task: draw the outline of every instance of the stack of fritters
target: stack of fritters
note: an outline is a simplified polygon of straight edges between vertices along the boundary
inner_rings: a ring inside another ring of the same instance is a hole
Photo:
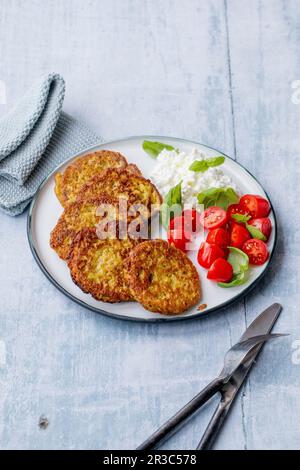
[[[162,201],[161,195],[150,181],[144,178],[136,165],[128,164],[124,156],[116,152],[104,150],[80,157],[68,166],[63,173],[58,173],[55,178],[55,192],[64,210],[50,236],[50,244],[60,257],[67,262],[73,280],[84,292],[89,293],[97,300],[112,302],[136,300],[149,310],[166,314],[178,314],[197,303],[200,297],[200,283],[197,271],[185,254],[161,240],[145,241],[148,236],[147,230],[149,218],[158,211]]]
[[[106,150],[92,153],[79,158],[69,165],[63,173],[58,173],[55,178],[55,193],[63,206],[64,210],[50,236],[50,245],[62,259],[68,262],[73,280],[86,292],[90,293],[99,300],[114,302],[133,299],[125,282],[125,275],[123,264],[131,249],[143,240],[147,234],[145,227],[151,214],[151,204],[156,204],[158,209],[161,202],[161,197],[157,190],[149,180],[143,178],[140,171],[136,165],[128,164],[125,157],[119,153]],[[125,212],[122,212],[122,203],[125,203]]]

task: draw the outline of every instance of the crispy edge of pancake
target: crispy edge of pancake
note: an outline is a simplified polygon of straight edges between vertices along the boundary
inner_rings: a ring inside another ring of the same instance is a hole
[[[68,261],[68,265],[73,282],[84,292],[90,294],[97,300],[113,303],[117,302],[133,300],[131,293],[126,281],[127,277],[125,274],[126,268],[125,260],[127,259],[131,250],[141,241],[128,238],[125,240],[112,239],[100,240],[97,236],[95,228],[87,228],[78,232],[72,243],[70,255]],[[93,270],[89,270],[89,264],[92,260],[93,256],[93,251],[99,251],[108,257],[109,261],[108,266],[113,266],[113,262],[115,262],[111,277],[104,277],[101,282],[97,282],[90,278],[93,274]]]
[[[169,244],[163,240],[150,240],[142,243],[133,249],[126,261],[126,271],[127,281],[130,287],[133,297],[147,309],[147,310],[167,315],[173,315],[182,313],[199,302],[201,295],[201,287],[199,275],[196,268],[186,254]],[[156,273],[158,277],[156,280]]]
[[[151,199],[148,203],[148,206],[155,205],[157,206],[157,211],[163,200],[161,195],[158,190],[152,182],[142,176],[132,172],[126,168],[124,169],[119,169],[111,168],[106,170],[102,173],[91,178],[81,189],[78,194],[78,198],[96,196],[98,192],[106,191],[105,185],[109,181],[116,181],[117,190],[116,194],[112,193],[112,197],[118,197],[120,193],[128,193],[130,203],[133,204],[138,202],[142,203],[143,201],[134,194],[130,189],[130,180],[138,181],[141,184],[147,185],[151,190]],[[113,191],[112,187],[111,191]]]
[[[131,173],[136,175],[138,176],[142,176],[142,172],[141,171],[136,164],[131,163],[126,166],[128,167],[125,167],[126,170],[131,172]]]
[[[108,150],[101,150],[90,153],[78,158],[70,163],[66,168],[63,173],[56,173],[55,178],[55,193],[62,206],[65,207],[69,203],[75,201],[79,190],[75,190],[74,198],[71,190],[71,194],[67,188],[76,186],[71,184],[73,178],[75,184],[76,181],[73,175],[84,174],[83,167],[88,161],[98,157],[112,160],[103,168],[97,166],[96,161],[94,165],[95,175],[115,166],[119,168],[126,168],[128,164],[126,158],[121,153]],[[90,175],[82,184],[83,185],[90,179]],[[133,171],[139,171],[138,168],[132,168]]]

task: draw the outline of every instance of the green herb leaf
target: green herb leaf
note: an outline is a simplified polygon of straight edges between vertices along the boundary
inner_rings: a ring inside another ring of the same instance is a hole
[[[237,203],[239,200],[239,198],[235,191],[231,187],[227,187],[225,191],[226,192],[226,196],[229,202],[229,205]]]
[[[145,140],[143,143],[143,147],[144,151],[150,155],[150,156],[155,158],[160,154],[162,150],[167,149],[165,150],[172,151],[176,149],[173,146],[166,144],[158,142]]]
[[[195,161],[190,165],[189,170],[197,172],[204,172],[208,170],[208,168],[218,166],[224,163],[225,159],[225,157],[221,156],[215,156],[217,157],[208,158],[204,160],[199,161]]]
[[[219,194],[220,189],[218,188],[210,188],[198,194],[198,200],[199,204],[204,204],[205,206],[205,201],[214,200],[216,199]]]
[[[246,216],[248,215],[238,214],[233,214],[230,216],[238,222],[245,223],[247,223],[248,220],[252,218],[251,217],[250,215]]]
[[[217,188],[213,187],[198,194],[198,200],[199,204],[203,204],[205,209],[208,207],[216,205],[221,207],[226,210],[229,205],[239,202],[239,197],[231,187],[225,188]]]
[[[232,265],[234,274],[238,274],[241,272],[247,271],[249,267],[249,260],[248,255],[241,250],[237,248],[233,247],[228,247],[229,249],[229,255],[227,259],[228,262]]]
[[[238,286],[244,284],[248,279],[247,272],[241,272],[241,273],[234,275],[231,281],[227,283],[222,282],[218,282],[218,284],[220,287],[227,288]]]
[[[212,205],[215,205],[224,209],[224,210],[228,210],[227,209],[229,205],[228,200],[228,196],[227,198],[226,192],[220,192],[214,204]]]
[[[209,168],[207,163],[206,160],[201,160],[203,161],[195,161],[190,165],[189,170],[196,172],[205,172]]]
[[[218,156],[214,157],[207,159],[207,164],[208,162],[209,167],[215,167],[220,165],[224,163],[225,159],[225,157],[223,156]]]
[[[237,248],[233,247],[228,247],[230,251],[227,261],[232,265],[233,269],[233,277],[231,281],[227,283],[219,282],[218,285],[225,288],[237,286],[245,283],[248,279],[249,259],[246,253]]]
[[[267,240],[266,236],[257,228],[247,223],[246,222],[246,227],[252,237],[260,240],[265,241]]]
[[[169,226],[170,220],[176,216],[180,215],[182,212],[182,200],[181,187],[182,181],[179,184],[170,189],[164,198],[163,203],[160,210],[160,214],[161,222],[165,229],[168,230]]]

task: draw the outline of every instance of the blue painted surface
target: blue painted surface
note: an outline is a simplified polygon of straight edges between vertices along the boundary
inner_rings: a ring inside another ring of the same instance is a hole
[[[199,321],[166,325],[144,325],[113,320],[85,311],[60,294],[41,273],[32,258],[26,239],[26,214],[15,219],[0,214],[0,391],[0,447],[6,449],[92,449],[132,449],[219,372],[225,350],[236,341],[253,318],[272,301],[280,301],[285,308],[275,329],[292,335],[266,347],[236,403],[216,444],[216,448],[251,449],[300,448],[300,379],[296,340],[300,340],[299,302],[300,261],[299,210],[294,210],[299,200],[299,144],[300,110],[292,83],[300,78],[300,6],[298,0],[281,1],[189,0],[140,1],[136,0],[59,0],[39,1],[2,0],[0,14],[0,80],[5,83],[7,105],[0,103],[0,117],[12,106],[38,75],[50,71],[60,72],[67,81],[66,112],[84,120],[107,140],[122,135],[152,134],[171,135],[197,140],[223,150],[246,166],[262,183],[275,205],[279,223],[279,245],[271,270],[254,292],[242,301],[222,312]],[[195,447],[215,404],[211,404],[164,447],[190,450]],[[38,425],[41,414],[48,418],[49,426],[43,431]]]

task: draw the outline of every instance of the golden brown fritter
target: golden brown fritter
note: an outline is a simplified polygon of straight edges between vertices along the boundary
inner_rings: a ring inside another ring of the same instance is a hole
[[[124,263],[130,252],[140,242],[137,240],[133,240],[129,238],[122,240],[109,238],[104,240],[98,239],[95,228],[89,228],[79,231],[72,243],[68,264],[72,278],[75,284],[80,287],[83,292],[89,293],[97,300],[109,302],[116,302],[132,300],[132,296],[128,287],[125,274],[126,267]]]
[[[55,176],[55,192],[59,200],[64,208],[67,204],[75,201],[78,193],[82,186],[94,176],[101,173],[108,168],[125,168],[127,165],[127,159],[120,153],[108,150],[101,150],[83,156],[78,158],[70,164],[67,167],[63,173],[57,173]]]
[[[125,197],[130,205],[139,203],[145,206],[150,210],[152,205],[156,205],[159,206],[162,202],[162,197],[154,185],[148,180],[143,177],[136,174],[126,168],[122,170],[112,168],[105,171],[101,174],[95,176],[81,188],[78,194],[78,198],[83,198],[96,197],[103,192],[108,194],[115,198]]]
[[[61,259],[67,260],[69,255],[72,242],[78,232],[83,228],[96,227],[98,236],[101,237],[101,232],[106,236],[108,230],[112,232],[118,228],[117,236],[122,236],[122,233],[126,237],[127,232],[129,231],[131,238],[138,238],[142,225],[148,220],[148,213],[130,215],[120,206],[118,201],[109,196],[102,193],[100,197],[96,198],[82,199],[79,201],[68,204],[51,233],[50,240],[50,245],[57,253]],[[146,230],[143,233],[145,238]],[[133,224],[133,219],[137,222]]]
[[[199,275],[195,267],[185,253],[178,249],[170,245],[165,240],[151,240],[141,243],[132,250],[126,262],[127,272],[127,281],[131,290],[133,297],[144,306],[147,310],[168,315],[179,314],[196,304],[200,299],[201,291]]]

